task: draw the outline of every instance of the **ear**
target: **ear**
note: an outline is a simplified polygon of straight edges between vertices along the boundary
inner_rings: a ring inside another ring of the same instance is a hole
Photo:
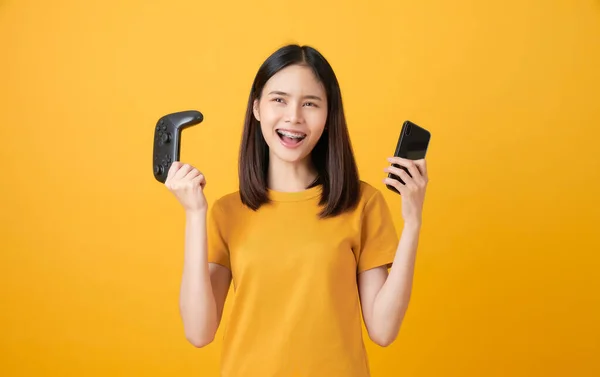
[[[259,104],[259,100],[257,99],[255,99],[253,105],[253,113],[256,119],[256,120],[260,122]]]

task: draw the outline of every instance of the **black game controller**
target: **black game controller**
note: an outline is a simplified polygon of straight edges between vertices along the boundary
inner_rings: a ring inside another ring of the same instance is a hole
[[[179,161],[180,155],[181,135],[181,131],[186,128],[203,122],[203,115],[198,111],[190,110],[168,114],[159,119],[155,128],[154,136],[153,159],[153,170],[154,176],[160,183],[165,183],[169,169],[173,161]]]

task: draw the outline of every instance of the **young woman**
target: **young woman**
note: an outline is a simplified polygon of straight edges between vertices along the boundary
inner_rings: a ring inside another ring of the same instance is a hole
[[[405,183],[383,179],[401,192],[404,227],[399,240],[389,210],[380,190],[359,179],[346,124],[338,80],[327,61],[315,48],[290,44],[274,52],[259,69],[250,92],[239,158],[239,190],[220,197],[209,209],[203,191],[207,182],[202,173],[188,164],[174,163],[169,171],[166,186],[184,207],[186,215],[185,258],[180,297],[180,308],[186,337],[195,347],[203,347],[212,341],[220,324],[224,305],[231,282],[235,292],[229,322],[224,331],[221,376],[294,376],[363,377],[371,375],[362,335],[361,314],[370,339],[381,346],[387,346],[396,338],[409,302],[425,192],[428,179],[425,162],[390,158],[384,171],[399,175]],[[391,166],[391,162],[407,167],[411,175]]]

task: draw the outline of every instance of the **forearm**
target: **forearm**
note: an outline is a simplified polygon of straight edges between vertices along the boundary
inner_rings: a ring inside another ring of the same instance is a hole
[[[385,282],[376,296],[373,306],[373,317],[374,321],[379,327],[377,332],[387,345],[391,343],[397,336],[411,297],[413,279],[416,255],[421,226],[417,221],[413,223],[405,223],[390,272]]]
[[[180,311],[182,318],[186,337],[193,345],[202,346],[211,342],[216,332],[217,322],[217,310],[208,267],[207,246],[206,213],[201,211],[194,213],[186,213],[184,263],[180,293]]]

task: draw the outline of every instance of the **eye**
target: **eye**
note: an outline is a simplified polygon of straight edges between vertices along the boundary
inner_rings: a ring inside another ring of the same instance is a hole
[[[311,105],[313,107],[317,107],[315,103],[311,102],[308,102],[304,104],[307,105]]]
[[[283,98],[274,98],[273,101],[281,103],[283,103]]]

